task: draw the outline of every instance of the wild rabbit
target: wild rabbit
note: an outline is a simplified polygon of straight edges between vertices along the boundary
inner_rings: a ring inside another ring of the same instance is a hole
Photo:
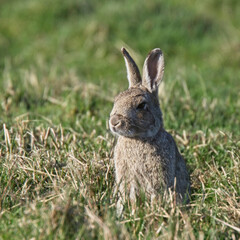
[[[180,154],[173,138],[163,127],[162,113],[160,109],[158,97],[158,87],[163,78],[164,72],[164,59],[162,51],[158,48],[152,50],[147,57],[144,63],[143,70],[143,79],[141,76],[138,67],[125,48],[121,49],[125,60],[129,85],[128,90],[120,93],[115,99],[113,108],[110,115],[109,124],[111,131],[115,134],[119,136],[114,151],[114,159],[116,179],[120,195],[117,207],[118,214],[121,214],[124,202],[128,196],[134,203],[140,191],[143,191],[148,198],[153,199],[158,195],[162,193],[169,188],[175,192],[177,203],[189,202],[190,186],[190,180],[186,165],[184,160]]]

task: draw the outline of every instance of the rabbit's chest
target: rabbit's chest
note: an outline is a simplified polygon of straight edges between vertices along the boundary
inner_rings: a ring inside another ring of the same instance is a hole
[[[164,166],[163,165],[157,149],[153,145],[144,143],[137,141],[132,140],[128,141],[120,138],[116,146],[115,151],[115,165],[117,176],[120,179],[124,177],[127,181],[135,180],[139,182],[144,187],[148,186],[147,188],[151,187],[157,190],[159,188],[163,185],[164,181],[164,174],[162,170]]]

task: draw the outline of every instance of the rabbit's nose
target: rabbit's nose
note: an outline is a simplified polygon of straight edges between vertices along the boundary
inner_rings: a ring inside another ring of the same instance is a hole
[[[121,124],[121,119],[119,115],[113,115],[110,120],[111,125],[115,127],[116,127],[116,126]]]

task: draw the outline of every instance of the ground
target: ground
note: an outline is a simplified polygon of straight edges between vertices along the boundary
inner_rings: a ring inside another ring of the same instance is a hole
[[[180,1],[172,0],[168,1],[144,0],[137,1],[77,0],[64,1],[28,0],[5,0],[1,2],[0,15],[0,181],[0,239],[204,239],[238,239],[240,235],[240,185],[239,181],[240,161],[240,78],[240,5],[237,0],[222,1],[212,0],[194,1],[186,0]],[[120,51],[121,46],[126,47],[140,66],[151,49],[159,47],[163,50],[166,62],[164,81],[160,88],[159,94],[165,127],[174,137],[181,152],[186,160],[192,181],[192,193],[191,202],[186,210],[176,206],[171,198],[164,198],[155,206],[150,206],[148,201],[139,202],[135,214],[131,215],[131,206],[126,204],[123,218],[116,217],[116,197],[114,193],[114,172],[112,159],[114,140],[106,124],[113,104],[114,97],[128,86],[124,61]]]

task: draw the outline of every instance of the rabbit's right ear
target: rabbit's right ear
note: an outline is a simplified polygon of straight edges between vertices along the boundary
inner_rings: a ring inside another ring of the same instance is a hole
[[[164,72],[164,58],[161,49],[157,48],[156,48],[152,50],[147,57],[144,63],[143,70],[143,76],[142,85],[146,87],[150,92],[155,93],[157,94],[158,88],[159,85],[163,78]]]
[[[129,88],[139,83],[141,83],[141,76],[138,68],[135,62],[125,48],[122,48],[121,50],[124,57],[125,62],[126,64],[127,72],[127,76],[129,83]]]

